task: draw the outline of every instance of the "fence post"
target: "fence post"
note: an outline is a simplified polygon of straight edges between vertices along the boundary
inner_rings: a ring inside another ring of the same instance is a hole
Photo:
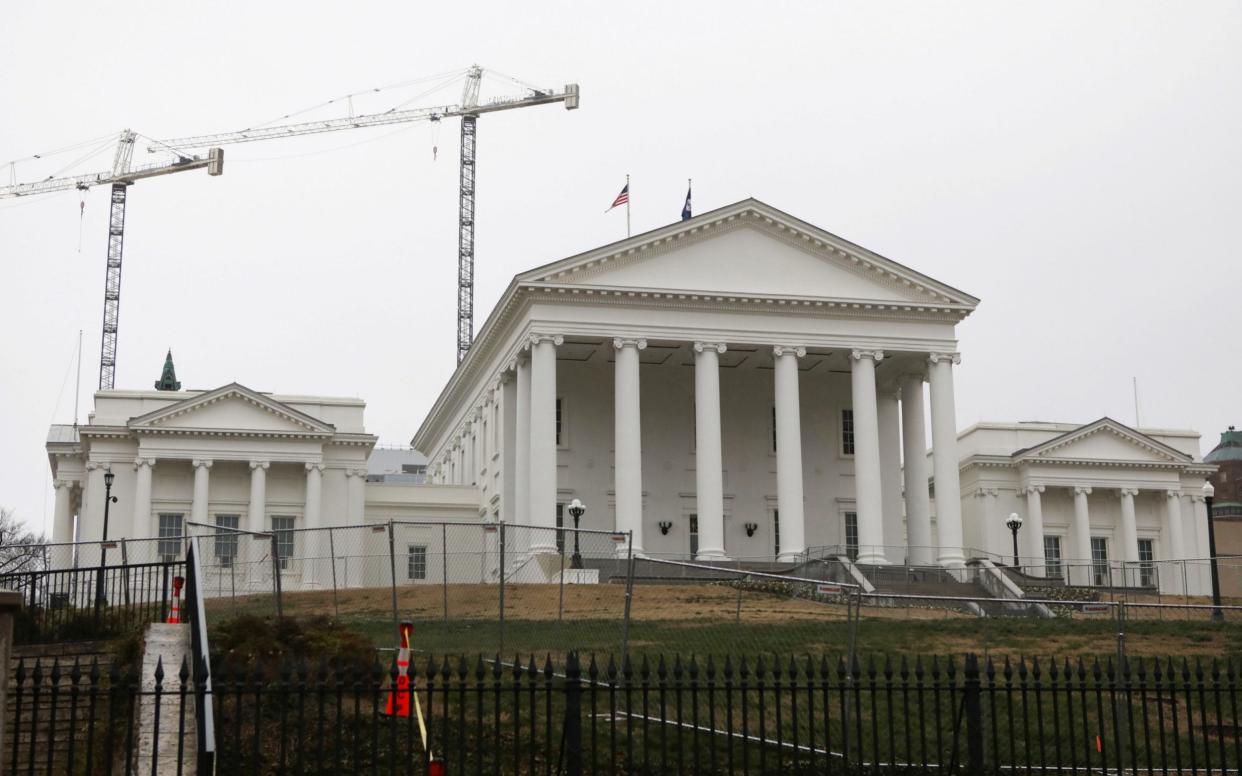
[[[444,617],[444,621],[447,625],[448,619],[447,564],[447,525],[442,523],[442,588]]]
[[[273,587],[275,596],[276,612],[278,618],[283,619],[282,591],[281,580],[281,564],[279,552],[279,541],[277,532],[273,531],[271,535],[272,556],[273,564]]]
[[[120,539],[123,576],[124,601],[127,608],[131,605],[130,584],[127,553],[127,542],[125,538]]]
[[[983,743],[985,735],[981,709],[981,684],[977,656],[970,652],[965,658],[963,691],[964,695],[963,703],[966,726],[967,750],[967,763],[966,772],[972,774],[984,773],[984,752]]]
[[[336,569],[336,560],[334,542],[334,528],[328,528],[331,571],[333,590],[333,595],[335,615],[339,618],[339,608],[338,589]]]
[[[635,561],[632,547],[633,529],[627,531],[627,563],[626,582],[624,598],[623,628],[622,633],[621,656],[623,663],[627,658],[630,624]]]
[[[505,563],[506,541],[506,527],[503,519],[499,524],[499,654],[504,655],[505,625]]]
[[[563,542],[559,552],[559,563],[560,567],[559,580],[558,615],[558,624],[563,621],[564,601],[564,575],[565,565],[564,561],[565,557]],[[563,532],[558,531],[562,537],[564,536]]]
[[[389,554],[390,556],[390,571],[391,589],[392,609],[394,628],[400,638],[400,627],[398,611],[395,568],[395,535],[394,522],[389,519],[388,524]]]
[[[1126,605],[1124,601],[1118,604],[1116,615],[1117,619],[1117,665],[1113,680],[1114,685],[1114,732],[1116,739],[1115,749],[1117,753],[1117,763],[1119,773],[1123,767],[1128,730],[1128,714],[1131,707],[1128,695],[1128,685],[1125,668],[1126,662],[1125,629],[1126,617]]]
[[[580,666],[577,651],[570,651],[566,657],[566,696],[564,732],[566,748],[566,776],[582,776],[581,709],[581,699]]]

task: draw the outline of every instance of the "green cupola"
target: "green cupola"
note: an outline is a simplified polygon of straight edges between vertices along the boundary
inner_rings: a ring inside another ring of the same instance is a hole
[[[176,378],[175,369],[171,352],[169,348],[163,368],[161,377],[154,385],[155,389],[161,391],[179,391],[181,388],[181,384]]]

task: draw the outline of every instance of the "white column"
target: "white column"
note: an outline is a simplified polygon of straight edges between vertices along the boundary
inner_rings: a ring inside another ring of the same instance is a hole
[[[1093,490],[1088,486],[1077,486],[1073,488],[1074,498],[1074,512],[1073,527],[1075,539],[1074,558],[1077,567],[1070,572],[1069,576],[1078,576],[1072,580],[1067,578],[1067,582],[1075,584],[1090,584],[1092,578],[1090,567],[1092,557],[1090,543],[1090,520],[1088,496]]]
[[[1181,513],[1181,491],[1171,489],[1166,492],[1166,515],[1163,535],[1168,540],[1168,558],[1179,561],[1186,559]],[[1165,564],[1161,565],[1162,588],[1186,594],[1184,581],[1186,577],[1183,573],[1182,564]]]
[[[104,494],[104,475],[108,470],[108,465],[100,461],[86,461],[86,490],[83,507],[78,518],[78,542],[98,542],[103,536]],[[99,544],[78,548],[78,562],[84,566],[99,563]]]
[[[641,428],[640,374],[639,351],[646,347],[646,339],[614,338],[615,360],[614,423],[616,531],[632,531],[632,552],[640,555],[643,550],[643,536]],[[618,552],[623,555],[626,548],[619,548]]]
[[[55,491],[54,519],[52,529],[52,541],[58,543],[74,541],[74,533],[72,499],[72,492],[73,484],[70,480],[56,479],[53,484]]]
[[[855,492],[859,542],[858,564],[888,564],[884,550],[882,485],[879,443],[878,413],[875,377],[875,365],[884,357],[881,351],[853,350],[851,355],[852,401],[853,405]]]
[[[478,477],[477,444],[476,424],[472,418],[464,423],[463,442],[463,460],[465,461],[463,481],[464,485],[476,485]]]
[[[322,478],[323,464],[318,462],[305,463],[306,476],[304,518],[304,527],[308,529],[321,528],[322,496]]]
[[[266,516],[266,473],[270,464],[266,461],[251,461],[249,465],[251,470],[250,493],[248,512],[248,522],[249,530],[257,532],[263,532],[267,531]]]
[[[908,550],[911,563],[927,565],[934,563],[933,542],[931,532],[930,511],[923,389],[923,379],[921,375],[913,374],[903,377],[901,387],[902,433],[903,437],[903,467]]]
[[[1136,519],[1134,497],[1138,494],[1138,490],[1133,488],[1121,488],[1118,492],[1121,504],[1121,559],[1129,564],[1135,564],[1139,560]],[[1125,585],[1137,585],[1138,579],[1137,568],[1131,565],[1126,565],[1123,577]]]
[[[903,519],[902,493],[903,485],[901,468],[900,393],[895,386],[880,386],[877,393],[877,409],[881,483],[883,544],[888,548],[885,555],[898,553],[900,548],[908,545]],[[908,563],[908,549],[905,554]]]
[[[806,550],[803,476],[798,359],[806,355],[805,347],[775,346],[774,351],[774,376],[778,506],[781,532],[779,561],[796,562]]]
[[[139,458],[134,460],[135,476],[135,486],[131,528],[129,537],[135,539],[153,536],[157,532],[152,530],[151,510],[153,465],[157,462],[155,458]]]
[[[193,498],[191,510],[191,518],[193,522],[204,524],[208,522],[209,506],[209,474],[213,461],[205,459],[195,459],[192,463],[194,470]]]
[[[696,559],[725,559],[723,513],[723,464],[721,434],[719,367],[718,356],[728,349],[724,343],[695,342],[693,346],[695,355],[696,451],[696,502],[699,536],[699,547]]]
[[[1005,550],[1008,545],[1000,535],[1000,531],[1004,526],[1004,517],[1000,515],[998,504],[998,488],[982,487],[974,493],[982,502],[979,528],[982,547],[974,549],[980,549],[985,553],[999,554],[1003,559],[1006,554]]]
[[[1032,561],[1027,566],[1026,572],[1033,576],[1045,576],[1046,572],[1044,549],[1044,525],[1042,509],[1042,494],[1046,487],[1038,484],[1032,484],[1024,488],[1027,501],[1027,515],[1024,527],[1028,537],[1028,554]]]
[[[529,494],[530,460],[530,368],[529,361],[518,359],[515,366],[516,379],[515,398],[515,430],[514,475],[515,479],[513,491],[516,504],[513,511],[515,522],[520,525],[528,525],[530,521],[530,498]]]
[[[1203,495],[1193,495],[1192,500],[1192,521],[1196,543],[1195,556],[1201,560],[1192,566],[1193,570],[1189,576],[1192,580],[1192,594],[1205,595],[1210,595],[1211,591],[1210,564],[1210,544],[1208,538],[1208,532],[1206,506]]]
[[[557,494],[557,453],[555,429],[555,414],[557,387],[556,362],[556,347],[563,343],[562,336],[544,335],[531,335],[530,398],[530,421],[529,486],[530,520],[533,525],[553,529],[555,525],[555,514]],[[539,531],[532,544],[532,550],[538,552],[555,552],[555,531]]]
[[[361,525],[364,521],[365,493],[365,484],[367,473],[365,468],[346,469],[347,501],[347,519],[350,525]]]
[[[931,353],[928,358],[933,446],[933,478],[936,496],[937,528],[940,564],[944,566],[963,566],[965,561],[961,507],[961,496],[957,447],[954,388],[952,366],[961,361],[958,354]]]
[[[323,531],[302,534],[307,538],[302,551],[305,559],[302,565],[303,585],[315,586],[323,580],[331,581],[331,544]],[[319,462],[309,462],[304,465],[306,472],[304,512],[304,529],[316,529],[321,527],[322,499],[322,476],[323,464]]]

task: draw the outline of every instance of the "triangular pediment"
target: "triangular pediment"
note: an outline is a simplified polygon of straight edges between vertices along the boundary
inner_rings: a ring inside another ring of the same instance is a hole
[[[1039,445],[1020,451],[1013,456],[1016,460],[1028,462],[1086,461],[1146,464],[1190,463],[1190,456],[1110,418],[1102,419],[1061,435]]]
[[[333,434],[334,427],[268,396],[235,383],[200,394],[147,414],[130,420],[129,427],[138,431],[313,435]]]
[[[749,200],[575,257],[519,275],[519,281],[571,286],[694,292],[744,297],[760,296],[814,298],[973,308],[979,300],[755,200]]]

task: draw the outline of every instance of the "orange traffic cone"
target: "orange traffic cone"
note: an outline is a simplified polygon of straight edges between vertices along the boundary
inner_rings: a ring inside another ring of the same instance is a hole
[[[397,658],[397,674],[395,686],[389,691],[384,713],[391,716],[409,717],[412,693],[410,685],[409,672],[411,641],[413,622],[402,622],[399,626],[399,644]]]
[[[173,592],[169,616],[166,623],[173,624],[180,624],[180,595],[184,582],[184,578],[180,576],[174,576],[172,582],[173,588]]]

